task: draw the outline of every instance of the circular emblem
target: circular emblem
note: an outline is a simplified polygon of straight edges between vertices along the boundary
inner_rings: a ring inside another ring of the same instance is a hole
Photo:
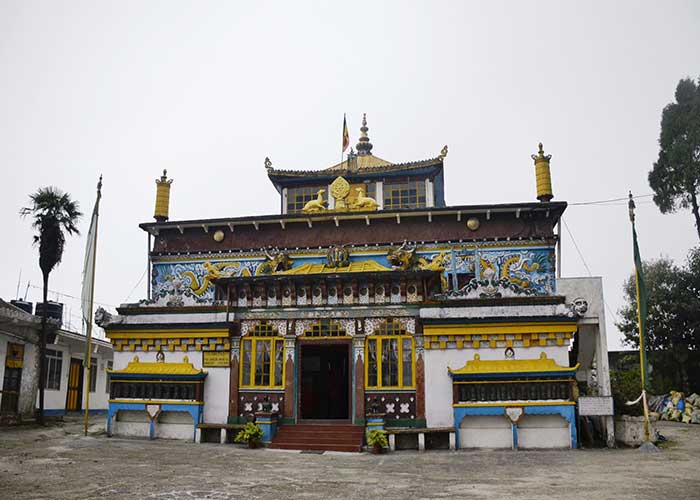
[[[466,223],[468,229],[472,231],[475,231],[479,229],[480,223],[479,219],[475,218],[469,218]]]
[[[218,230],[214,233],[213,238],[216,242],[220,242],[223,241],[224,237],[225,236],[223,231],[219,230]]]

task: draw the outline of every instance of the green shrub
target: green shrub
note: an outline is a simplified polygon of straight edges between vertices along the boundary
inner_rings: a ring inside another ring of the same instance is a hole
[[[259,426],[252,422],[248,422],[243,429],[238,432],[234,439],[235,442],[243,443],[247,443],[249,447],[254,447],[262,442],[263,435],[263,431]]]
[[[367,444],[370,446],[378,445],[383,448],[388,447],[387,431],[383,430],[372,430],[367,433]]]

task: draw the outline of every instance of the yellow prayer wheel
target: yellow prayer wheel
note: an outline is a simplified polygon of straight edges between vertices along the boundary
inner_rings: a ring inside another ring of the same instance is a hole
[[[551,155],[545,155],[543,149],[542,143],[539,143],[539,150],[537,155],[531,155],[531,157],[534,161],[536,178],[537,199],[542,202],[549,202],[553,197],[550,168],[550,163]]]
[[[163,174],[160,179],[156,179],[156,183],[157,187],[155,207],[154,217],[157,221],[162,222],[167,221],[169,217],[169,206],[170,190],[173,179],[167,179],[167,170],[163,169]]]

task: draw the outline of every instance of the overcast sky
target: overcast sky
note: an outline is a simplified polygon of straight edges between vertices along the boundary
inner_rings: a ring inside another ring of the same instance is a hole
[[[133,302],[145,297],[146,235],[136,225],[152,219],[156,179],[164,167],[174,179],[171,197],[171,220],[279,213],[279,197],[266,176],[263,161],[268,155],[277,169],[321,169],[339,161],[343,112],[347,113],[352,145],[357,141],[362,113],[366,111],[375,155],[396,163],[434,157],[449,144],[445,168],[447,205],[535,201],[534,167],[530,158],[540,140],[551,157],[554,197],[571,203],[625,197],[630,188],[637,195],[651,194],[646,177],[657,156],[661,109],[671,101],[679,78],[700,76],[700,1],[639,2],[437,2],[276,2],[0,1],[0,221],[2,225],[0,298],[14,299],[21,269],[20,296],[29,286],[29,300],[40,300],[41,275],[29,221],[20,219],[18,212],[38,186],[55,185],[73,195],[87,214],[91,213],[98,176],[104,174],[95,300],[113,307],[127,300]],[[627,208],[624,204],[568,207],[564,217],[593,275],[604,276],[610,348],[620,345],[612,314],[622,306],[621,286],[633,266]],[[689,248],[698,243],[690,214],[662,215],[648,197],[638,200],[638,229],[643,259],[665,255],[682,262]],[[78,297],[89,216],[81,222],[82,237],[68,240],[62,264],[51,274],[50,289]],[[585,276],[589,274],[566,231],[563,243],[563,276]],[[75,326],[79,325],[78,301],[59,296],[71,309]]]

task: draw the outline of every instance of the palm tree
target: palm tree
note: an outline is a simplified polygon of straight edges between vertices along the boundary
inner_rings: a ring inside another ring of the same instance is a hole
[[[43,277],[43,296],[42,329],[40,339],[39,392],[39,422],[43,424],[45,375],[45,356],[47,332],[47,299],[49,274],[61,261],[65,244],[65,238],[64,231],[71,235],[78,235],[79,231],[76,224],[82,215],[77,202],[72,200],[70,195],[54,187],[39,188],[35,193],[30,195],[31,206],[21,208],[20,215],[24,217],[31,215],[33,219],[32,226],[37,232],[33,239],[33,243],[39,247],[39,263]]]

